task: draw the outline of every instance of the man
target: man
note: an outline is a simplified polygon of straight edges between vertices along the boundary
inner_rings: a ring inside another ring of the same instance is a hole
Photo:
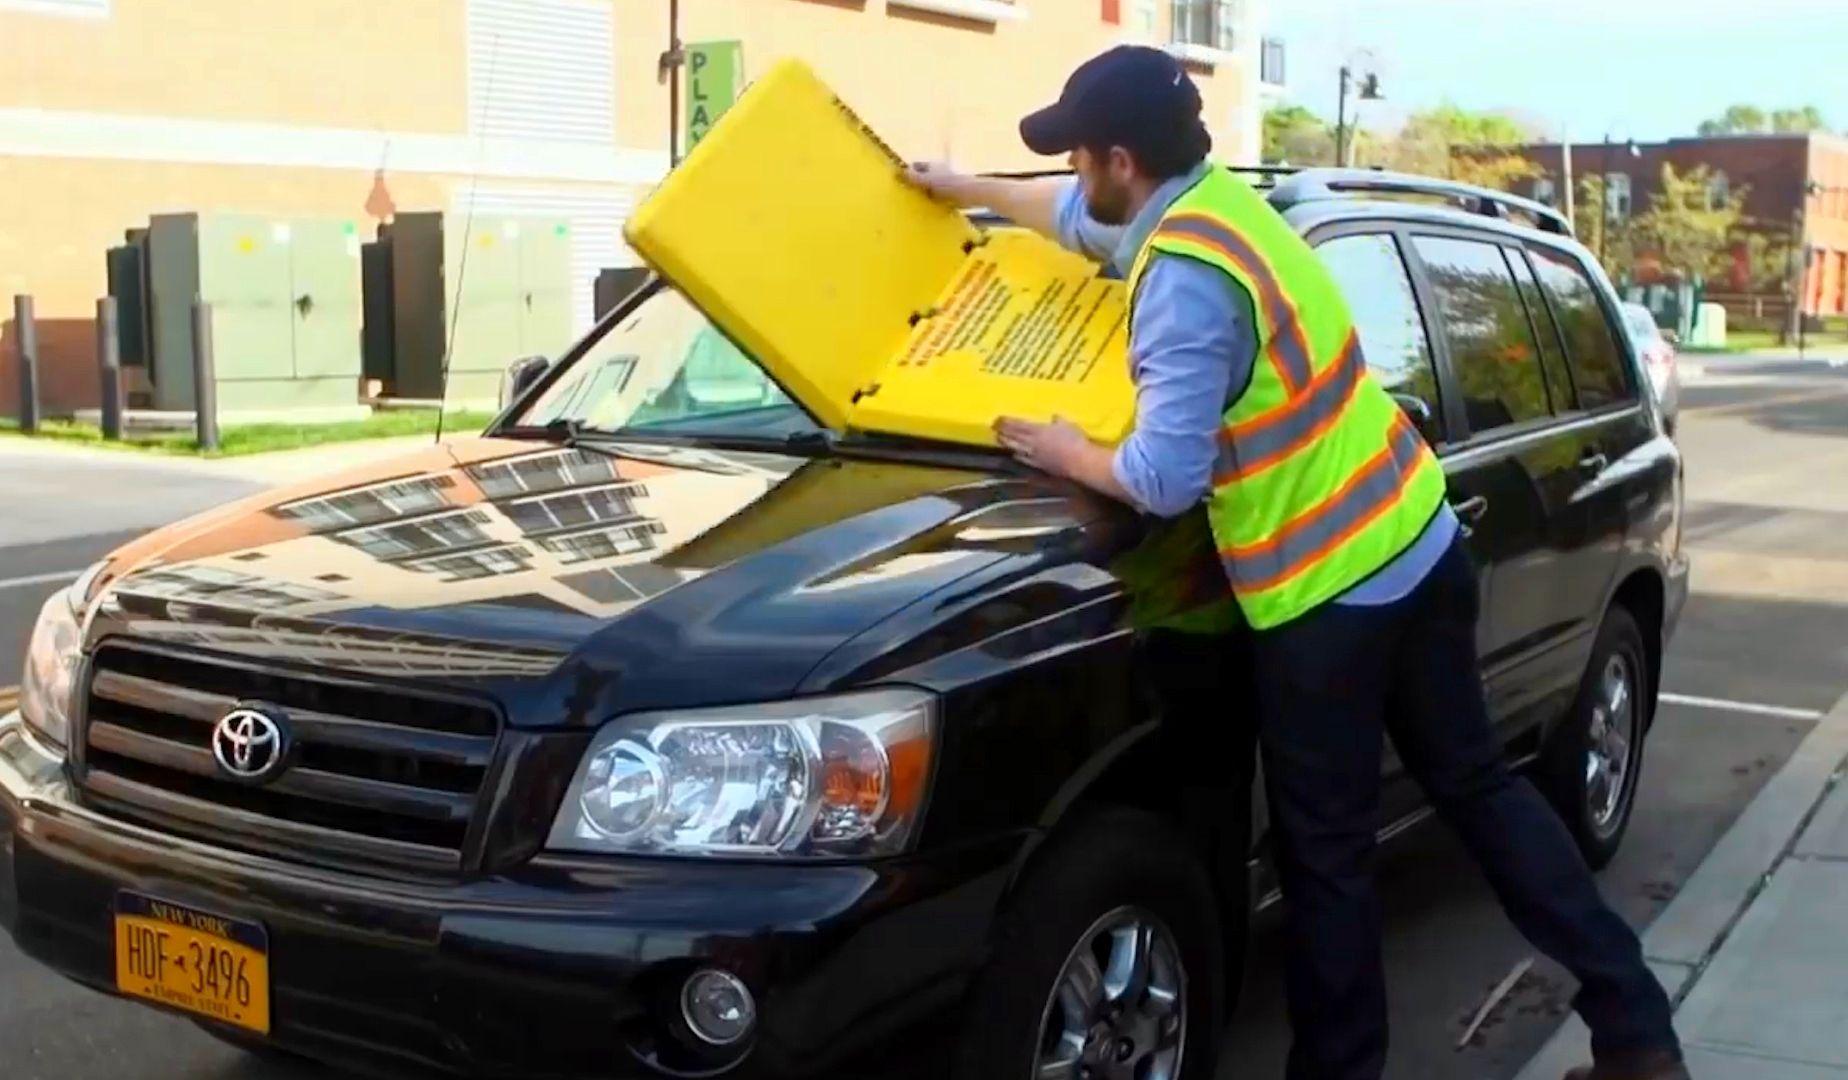
[[[1130,355],[1138,396],[1135,430],[1115,449],[1095,445],[1070,424],[1001,419],[996,436],[1025,463],[1089,486],[1149,514],[1170,519],[1205,504],[1214,539],[1253,638],[1257,716],[1288,909],[1286,990],[1295,1037],[1287,1073],[1295,1080],[1378,1080],[1388,1045],[1379,909],[1372,879],[1383,732],[1479,863],[1518,929],[1582,983],[1575,1005],[1593,1033],[1594,1064],[1568,1074],[1576,1080],[1686,1080],[1667,996],[1644,965],[1637,936],[1602,900],[1564,825],[1528,782],[1510,775],[1489,723],[1476,655],[1477,581],[1435,456],[1366,368],[1345,301],[1311,249],[1248,183],[1205,162],[1210,147],[1197,90],[1178,63],[1161,50],[1120,46],[1080,66],[1056,103],[1022,120],[1022,139],[1038,154],[1068,153],[1077,180],[1013,181],[966,176],[941,166],[914,166],[912,181],[958,206],[984,206],[1114,266],[1131,288]]]

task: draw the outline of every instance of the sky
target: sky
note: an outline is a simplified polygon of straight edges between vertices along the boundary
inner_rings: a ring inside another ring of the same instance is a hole
[[[1289,98],[1332,120],[1336,113],[1338,71],[1344,57],[1376,67],[1386,101],[1362,103],[1362,124],[1391,128],[1409,111],[1449,100],[1468,109],[1513,111],[1552,140],[1565,135],[1578,142],[1633,138],[1644,141],[1694,134],[1698,123],[1739,102],[1770,108],[1816,104],[1832,127],[1848,131],[1848,0],[1268,0],[1270,33],[1286,40]]]

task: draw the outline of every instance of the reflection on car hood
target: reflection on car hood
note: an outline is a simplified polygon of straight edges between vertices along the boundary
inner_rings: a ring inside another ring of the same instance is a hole
[[[541,697],[554,722],[581,712],[618,682],[624,707],[700,704],[786,692],[829,651],[900,607],[1018,549],[1095,517],[1095,504],[982,473],[901,463],[642,446],[568,448],[525,440],[477,439],[442,444],[372,467],[263,493],[153,532],[114,552],[93,590],[91,640],[117,634],[280,662],[479,687],[507,697]]]

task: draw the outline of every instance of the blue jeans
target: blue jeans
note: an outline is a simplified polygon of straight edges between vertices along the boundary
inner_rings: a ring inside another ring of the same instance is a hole
[[[1459,540],[1416,590],[1395,603],[1374,607],[1328,604],[1290,624],[1254,635],[1258,723],[1286,910],[1286,990],[1294,1037],[1287,1073],[1291,1080],[1376,1080],[1383,1074],[1388,1044],[1386,997],[1373,860],[1380,809],[1382,732],[1389,732],[1404,764],[1479,865],[1510,919],[1533,946],[1571,972],[1581,984],[1574,1005],[1590,1029],[1598,1058],[1655,1048],[1679,1054],[1667,995],[1645,965],[1637,935],[1605,902],[1563,822],[1528,781],[1509,772],[1488,716],[1474,647],[1479,600],[1471,558]]]

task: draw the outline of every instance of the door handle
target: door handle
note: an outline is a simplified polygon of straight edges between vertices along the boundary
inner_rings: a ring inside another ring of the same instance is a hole
[[[1584,471],[1595,475],[1604,471],[1609,466],[1608,458],[1601,451],[1589,450],[1579,459],[1579,467]]]
[[[1488,501],[1485,496],[1478,495],[1452,505],[1452,509],[1459,517],[1461,524],[1461,532],[1466,537],[1473,535],[1474,524],[1479,521],[1488,508]]]

